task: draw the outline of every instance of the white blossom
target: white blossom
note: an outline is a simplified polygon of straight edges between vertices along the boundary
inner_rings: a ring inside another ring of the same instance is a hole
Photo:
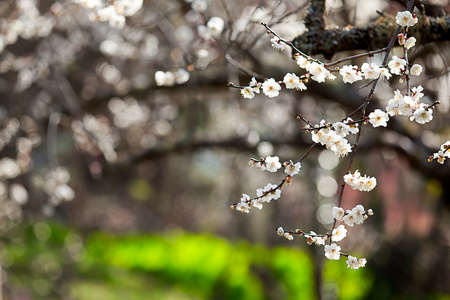
[[[423,68],[420,64],[414,64],[410,69],[410,74],[415,76],[419,76],[422,72]]]
[[[396,56],[393,56],[391,61],[388,63],[388,67],[390,68],[391,73],[398,75],[401,75],[403,69],[404,71],[406,64],[406,60],[400,58]]]
[[[285,47],[284,45],[279,38],[275,37],[274,37],[270,40],[271,44],[271,45],[275,50],[280,51],[284,51]]]
[[[411,37],[407,39],[404,45],[405,48],[408,49],[409,49],[415,46],[416,40],[414,37]]]
[[[272,78],[271,78],[267,80],[262,84],[262,89],[264,94],[270,98],[273,98],[278,96],[281,89],[281,86]]]
[[[333,229],[332,234],[332,241],[338,242],[342,240],[346,237],[347,231],[347,230],[344,225],[340,225]]]
[[[422,106],[419,109],[415,110],[414,115],[413,113],[413,118],[416,122],[420,124],[424,124],[431,121],[433,118],[432,113],[432,109]]]
[[[413,16],[410,11],[405,11],[401,12],[398,12],[396,16],[396,21],[398,25],[403,26],[412,26],[416,24],[418,20],[415,18]]]
[[[246,87],[242,88],[240,92],[241,92],[242,96],[247,99],[253,99],[255,95],[252,88],[250,87]]]
[[[375,111],[370,113],[368,117],[369,118],[369,122],[371,123],[373,127],[377,127],[381,126],[385,127],[387,126],[387,122],[389,119],[389,115],[385,112],[379,109],[375,109]]]
[[[344,212],[345,213],[343,208],[335,206],[332,210],[332,214],[333,218],[339,221],[341,221],[344,216]]]
[[[285,173],[290,176],[293,176],[299,173],[301,168],[301,163],[299,162],[295,163],[294,165],[292,161],[285,167]]]
[[[342,77],[344,83],[352,83],[357,81],[362,80],[361,74],[360,76],[359,73],[358,68],[357,66],[347,65],[341,68],[339,72]]]
[[[224,22],[222,18],[218,17],[211,17],[207,23],[207,27],[212,36],[217,37],[221,34],[224,28]]]
[[[377,79],[380,75],[381,70],[379,66],[372,62],[370,66],[368,63],[363,63],[363,65],[361,67],[361,71],[366,79]]]
[[[325,255],[328,259],[333,260],[339,260],[340,258],[340,253],[341,247],[334,243],[330,245],[325,245]]]
[[[287,89],[291,89],[304,90],[306,89],[306,87],[297,75],[293,73],[288,73],[284,76],[283,81]]]

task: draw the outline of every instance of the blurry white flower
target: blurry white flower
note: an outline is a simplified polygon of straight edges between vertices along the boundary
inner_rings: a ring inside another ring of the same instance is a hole
[[[218,17],[212,17],[207,23],[207,27],[209,30],[212,36],[217,37],[221,34],[224,28],[224,22],[222,18]]]
[[[270,40],[271,44],[271,45],[275,50],[280,51],[284,51],[285,47],[284,45],[279,38],[275,37],[274,37]]]
[[[405,48],[408,49],[413,48],[411,47],[415,46],[416,39],[413,37],[411,37],[407,39],[404,45]]]
[[[422,66],[418,64],[414,64],[411,68],[410,70],[410,74],[415,76],[419,76],[422,72],[423,68]]]

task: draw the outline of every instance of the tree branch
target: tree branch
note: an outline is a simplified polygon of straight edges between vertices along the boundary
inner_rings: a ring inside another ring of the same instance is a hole
[[[313,39],[319,39],[319,37],[312,39],[309,32],[297,37],[293,40],[293,44],[308,55],[315,55],[320,54],[324,55],[327,59],[331,59],[335,53],[343,51],[356,50],[374,50],[384,48],[389,42],[398,25],[397,25],[393,16],[384,15],[371,24],[362,27],[333,29],[321,31],[321,43],[317,44]],[[450,16],[438,18],[424,16],[419,18],[419,22],[413,27],[409,29],[409,33],[417,39],[417,43],[422,45],[433,42],[444,41],[450,40]]]

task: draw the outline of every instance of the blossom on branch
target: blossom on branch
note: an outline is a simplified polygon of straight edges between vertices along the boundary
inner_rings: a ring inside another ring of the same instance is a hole
[[[418,21],[417,17],[413,16],[414,15],[410,12],[408,11],[404,11],[402,12],[398,12],[396,16],[396,21],[398,25],[403,26],[411,26],[415,25]]]
[[[373,127],[377,127],[381,126],[385,127],[387,126],[387,122],[389,119],[389,115],[385,112],[379,109],[375,109],[375,111],[370,113],[368,117],[369,118],[369,122],[371,123]]]
[[[325,255],[328,259],[333,260],[339,260],[340,258],[340,253],[341,247],[334,243],[330,245],[325,245]]]
[[[401,75],[404,70],[405,70],[406,64],[406,60],[400,58],[396,56],[393,56],[391,61],[388,63],[388,67],[390,68],[391,73],[398,75]]]
[[[278,96],[281,89],[281,86],[272,78],[271,78],[267,80],[261,85],[264,94],[270,98],[273,98]]]
[[[271,45],[275,50],[280,51],[284,51],[285,47],[281,40],[279,38],[275,37],[274,37],[270,40],[271,44]]]

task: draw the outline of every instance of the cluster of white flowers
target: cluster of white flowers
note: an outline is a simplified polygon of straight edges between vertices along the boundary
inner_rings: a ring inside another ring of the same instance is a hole
[[[45,175],[45,183],[43,188],[45,193],[49,196],[49,203],[53,206],[58,206],[61,202],[66,201],[70,201],[74,199],[75,193],[73,189],[67,184],[70,179],[70,174],[64,167],[59,167],[52,170]]]
[[[264,202],[268,203],[272,200],[278,200],[281,196],[281,191],[280,187],[274,184],[268,183],[264,188],[260,188],[256,190],[257,197],[252,199],[247,194],[243,194],[241,198],[239,203],[231,205],[231,208],[241,212],[249,213],[251,208],[255,207],[261,210]]]
[[[117,28],[121,28],[125,27],[126,17],[133,15],[141,9],[143,4],[143,0],[115,0],[111,1],[95,0],[73,0],[74,2],[79,4],[91,10],[91,13],[89,17],[91,21],[109,22],[109,26]]]
[[[253,160],[255,159],[250,160],[249,165],[252,166],[256,166],[256,168],[262,171],[277,172],[281,167],[285,167],[285,173],[289,176],[293,176],[299,173],[301,168],[301,163],[299,162],[294,163],[291,161],[285,162],[281,164],[278,156],[267,156],[266,158],[262,158],[259,160]]]
[[[370,191],[376,186],[377,182],[375,177],[365,176],[367,175],[361,176],[359,171],[358,170],[353,174],[349,172],[348,174],[344,175],[344,180],[351,188],[355,190],[366,191]]]
[[[431,121],[433,117],[432,113],[433,111],[430,105],[423,103],[419,103],[424,94],[422,93],[423,89],[420,85],[411,89],[410,95],[402,95],[399,90],[395,90],[393,99],[389,100],[388,106],[386,108],[387,113],[391,116],[398,115],[404,115],[409,117],[411,121],[415,121],[420,124],[424,124]]]
[[[362,205],[357,205],[351,210],[344,211],[344,209],[340,207],[335,206],[332,210],[332,217],[338,221],[342,221],[347,225],[353,227],[355,224],[358,225],[362,224],[368,217],[368,216],[373,215],[373,211],[370,209],[366,211]]]
[[[291,232],[287,231],[286,231],[281,227],[280,226],[277,230],[277,234],[280,236],[282,236],[291,241],[294,239],[293,234]]]
[[[184,69],[180,68],[175,72],[169,72],[159,71],[155,72],[155,79],[156,85],[161,86],[172,86],[176,84],[182,84],[188,81],[190,77],[190,74]]]
[[[359,130],[357,124],[352,124],[353,120],[349,118],[343,122],[338,122],[331,124],[327,123],[325,120],[321,120],[320,124],[315,126],[315,127],[320,129],[311,130],[312,140],[316,143],[326,146],[326,148],[334,152],[337,156],[341,157],[345,156],[353,150],[349,142],[345,137],[350,134],[356,134]],[[313,127],[308,126],[307,129],[311,129]]]
[[[347,268],[351,267],[350,268],[355,270],[365,266],[367,262],[368,261],[364,258],[361,258],[359,259],[350,255],[348,255],[348,260],[346,261],[347,265]]]
[[[440,150],[428,158],[429,163],[435,159],[441,164],[444,164],[446,158],[450,158],[450,141],[448,141],[446,142],[440,146]]]
[[[324,65],[317,61],[309,58],[307,58],[299,54],[295,54],[294,56],[296,59],[297,64],[300,68],[304,69],[308,72],[305,77],[311,78],[311,79],[320,83],[325,81],[326,79],[330,80],[334,80],[336,77],[327,69],[326,69]]]

